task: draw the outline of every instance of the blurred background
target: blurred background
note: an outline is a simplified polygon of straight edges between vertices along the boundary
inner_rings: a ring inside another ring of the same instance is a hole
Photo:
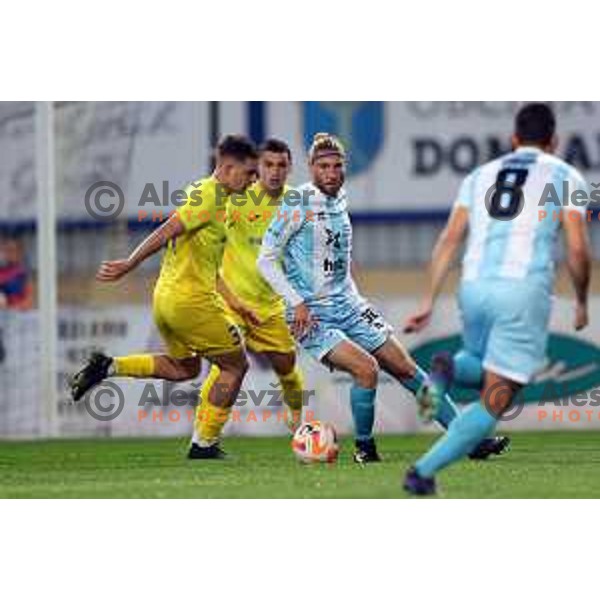
[[[151,292],[161,259],[158,254],[118,285],[98,285],[93,277],[101,260],[123,257],[173,209],[173,193],[211,170],[211,148],[223,133],[246,133],[258,143],[271,135],[285,140],[292,149],[294,164],[292,184],[307,181],[305,154],[314,133],[325,130],[339,135],[350,153],[347,184],[354,231],[354,254],[361,291],[377,304],[396,327],[416,305],[424,286],[424,269],[462,178],[477,166],[509,150],[512,121],[520,102],[4,102],[0,109],[0,437],[156,435],[187,435],[192,427],[185,408],[171,402],[172,384],[157,383],[150,394],[144,382],[119,381],[126,401],[104,419],[94,418],[82,403],[75,406],[69,403],[66,381],[95,347],[116,354],[160,350],[160,342],[151,320]],[[572,295],[563,269],[558,278],[547,369],[532,387],[529,406],[505,428],[575,428],[600,426],[600,414],[571,416],[567,413],[541,418],[538,399],[563,398],[573,393],[596,389],[600,384],[600,327],[594,323],[581,337],[571,335]],[[600,102],[556,102],[561,156],[579,168],[591,183],[600,182]],[[311,407],[318,417],[333,420],[343,432],[349,430],[350,418],[344,375],[332,374],[303,357],[308,389],[316,391]],[[430,330],[418,337],[401,337],[424,363],[440,348],[454,349],[459,343],[459,320],[452,293],[457,279],[454,272]],[[384,433],[419,430],[412,401],[394,382],[382,379],[376,426]],[[228,435],[285,434],[282,424],[265,417],[266,406],[245,406],[240,422],[227,425]],[[86,207],[86,193],[100,182],[109,182],[121,190],[124,204],[118,216],[110,214],[117,195],[105,193],[106,212],[95,216]],[[244,387],[263,389],[275,380],[256,357]],[[595,211],[589,228],[596,262],[600,257],[600,235]],[[594,277],[591,317],[594,322],[598,287]],[[195,398],[195,388],[188,384],[176,387]],[[243,421],[250,409],[258,414],[257,422]],[[560,391],[548,393],[548,382]],[[456,391],[465,402],[473,398]]]

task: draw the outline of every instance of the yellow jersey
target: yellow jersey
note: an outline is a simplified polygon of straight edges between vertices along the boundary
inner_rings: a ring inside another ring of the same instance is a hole
[[[228,288],[243,302],[257,312],[259,317],[265,318],[284,309],[284,301],[271,287],[262,276],[257,267],[257,261],[263,237],[271,221],[281,209],[282,196],[290,189],[285,186],[280,198],[273,199],[259,181],[248,188],[243,198],[234,197],[227,204],[227,240],[223,257],[221,275]]]
[[[217,278],[222,260],[226,237],[226,207],[228,199],[222,186],[214,176],[211,176],[191,184],[186,189],[187,197],[184,205],[180,207],[176,211],[185,229],[184,233],[169,242],[162,263],[157,286],[162,291],[186,300],[198,298],[200,299],[209,297],[213,299],[218,296],[216,289]]]

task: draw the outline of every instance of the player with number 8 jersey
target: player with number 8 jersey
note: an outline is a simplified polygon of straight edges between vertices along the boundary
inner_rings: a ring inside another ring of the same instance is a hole
[[[463,325],[463,348],[453,357],[445,356],[447,381],[480,390],[481,402],[470,406],[435,445],[416,462],[405,478],[405,489],[415,495],[435,492],[435,476],[440,470],[472,452],[494,429],[498,421],[516,399],[519,392],[544,365],[555,270],[554,247],[560,228],[565,230],[567,263],[576,293],[574,328],[579,331],[589,323],[587,303],[590,275],[590,250],[586,227],[586,201],[589,197],[586,182],[576,169],[553,155],[557,147],[556,120],[551,106],[533,102],[521,108],[516,116],[512,152],[478,168],[463,181],[449,219],[435,246],[432,257],[428,290],[419,310],[407,320],[407,331],[420,331],[428,324],[446,276],[463,240],[467,240],[458,299]]]

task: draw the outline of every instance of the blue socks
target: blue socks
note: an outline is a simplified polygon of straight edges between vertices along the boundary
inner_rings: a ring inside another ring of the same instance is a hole
[[[449,428],[454,419],[460,416],[460,412],[448,394],[445,394],[442,402],[438,408],[438,411],[436,417],[437,422],[446,430]]]
[[[483,367],[480,359],[464,350],[461,350],[453,356],[454,370],[454,379],[457,384],[463,387],[481,389],[483,385]]]
[[[437,471],[467,455],[486,437],[492,432],[496,424],[496,418],[490,414],[483,404],[477,403],[467,409],[453,421],[445,435],[435,443],[433,447],[423,456],[415,464],[419,476],[428,478],[433,476]]]
[[[376,389],[363,388],[353,384],[350,393],[350,399],[355,431],[355,436],[357,440],[366,440],[371,439],[375,414],[375,401]]]
[[[442,402],[439,407],[436,417],[437,422],[446,430],[452,422],[460,413],[458,409],[448,394],[445,394]],[[402,383],[405,387],[415,394],[427,378],[427,374],[422,368],[417,365],[415,374],[412,379],[403,380]]]

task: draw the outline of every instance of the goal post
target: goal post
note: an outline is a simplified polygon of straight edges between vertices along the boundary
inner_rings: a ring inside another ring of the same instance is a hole
[[[37,101],[35,107],[34,129],[35,133],[35,170],[37,197],[37,249],[40,358],[39,365],[39,377],[43,406],[41,413],[40,434],[45,437],[55,437],[58,433],[57,355],[58,351],[57,267],[56,195],[54,103],[50,101]]]

